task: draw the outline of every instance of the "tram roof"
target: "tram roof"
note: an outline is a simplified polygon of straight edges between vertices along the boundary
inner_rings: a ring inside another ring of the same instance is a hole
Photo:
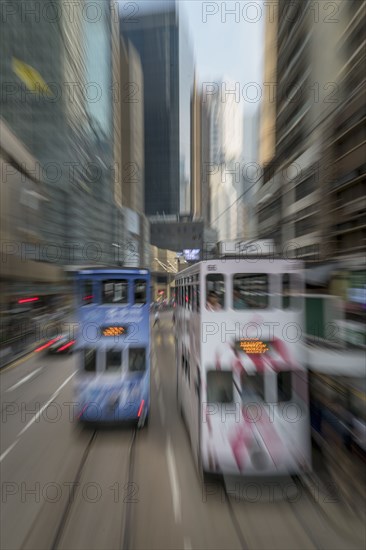
[[[137,274],[146,275],[150,274],[150,270],[144,267],[131,267],[101,266],[83,266],[71,270],[77,275],[89,275],[94,273],[97,274],[132,274]]]
[[[175,274],[175,279],[194,273],[200,273],[201,271],[210,272],[209,266],[217,266],[222,265],[222,272],[225,272],[227,268],[231,268],[235,267],[235,272],[246,272],[245,266],[251,267],[248,273],[253,272],[252,266],[257,265],[262,268],[265,267],[265,272],[272,273],[278,272],[278,268],[288,269],[291,265],[291,271],[302,270],[303,268],[303,263],[298,260],[279,258],[265,258],[261,257],[257,259],[249,258],[229,257],[227,258],[217,258],[198,262],[182,270]],[[216,270],[211,272],[215,274]]]

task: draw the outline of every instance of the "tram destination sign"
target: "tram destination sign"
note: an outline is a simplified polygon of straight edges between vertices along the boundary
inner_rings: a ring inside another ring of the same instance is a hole
[[[269,350],[269,343],[264,342],[257,338],[244,338],[235,342],[235,346],[236,350],[250,354],[263,354]]]
[[[101,335],[105,337],[109,337],[122,336],[127,334],[128,330],[128,326],[126,325],[106,325],[101,327]]]

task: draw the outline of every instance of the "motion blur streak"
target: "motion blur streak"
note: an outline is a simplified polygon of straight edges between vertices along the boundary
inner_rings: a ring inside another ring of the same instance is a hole
[[[0,550],[203,549],[300,550],[307,549],[364,550],[366,543],[366,265],[366,136],[365,129],[366,3],[362,0],[205,1],[201,0],[0,0],[0,305],[1,485]]]
[[[61,338],[62,337],[57,337],[40,347],[33,351],[38,352],[42,351],[50,346]]]

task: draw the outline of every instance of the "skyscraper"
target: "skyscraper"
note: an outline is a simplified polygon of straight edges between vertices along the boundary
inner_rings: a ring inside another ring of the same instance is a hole
[[[203,92],[203,106],[207,106],[209,117],[209,131],[210,135],[209,156],[209,163],[205,163],[205,171],[209,179],[210,213],[210,225],[218,231],[219,239],[238,238],[242,220],[241,212],[237,200],[241,193],[241,168],[240,163],[242,152],[243,142],[242,113],[240,105],[235,101],[235,97],[226,91],[234,88],[234,84],[227,79],[218,79],[217,92],[209,95]]]
[[[120,59],[121,69],[120,103],[121,111],[122,163],[121,168],[122,190],[122,201],[123,205],[139,213],[144,212],[144,112],[143,108],[144,86],[140,57],[130,41],[125,41],[121,35],[120,41],[121,45]]]
[[[266,47],[265,79],[269,79],[276,67],[276,98],[267,96],[262,109],[260,158],[264,165],[263,176],[257,195],[259,238],[273,238],[278,246],[310,263],[353,256],[357,259],[365,244],[365,203],[361,201],[365,193],[365,170],[364,95],[365,81],[363,67],[365,63],[364,32],[366,14],[363,2],[337,2],[337,24],[329,25],[326,20],[315,21],[309,8],[311,2],[278,0],[277,23],[267,24],[268,49]]]
[[[68,3],[61,0],[53,2],[29,0],[25,2],[14,0],[14,10],[9,13],[0,37],[1,52],[0,65],[4,86],[0,101],[0,112],[9,127],[37,160],[38,179],[44,181],[49,198],[40,229],[45,242],[57,247],[57,257],[51,261],[68,264],[98,261],[110,263],[113,257],[112,243],[116,241],[116,232],[123,231],[121,210],[117,208],[113,167],[114,153],[114,136],[113,117],[111,5],[103,0],[93,2],[94,11],[84,10],[82,3],[76,3],[70,12]],[[86,253],[88,244],[92,244],[94,255]]]
[[[185,27],[178,15],[175,4],[169,4],[166,10],[147,14],[139,14],[138,20],[132,24],[122,20],[121,29],[123,36],[130,40],[140,56],[144,81],[145,169],[145,211],[147,215],[165,214],[176,215],[191,208],[186,204],[181,204],[181,193],[186,196],[185,186],[190,185],[191,155],[190,106],[194,75],[193,57],[186,34]]]

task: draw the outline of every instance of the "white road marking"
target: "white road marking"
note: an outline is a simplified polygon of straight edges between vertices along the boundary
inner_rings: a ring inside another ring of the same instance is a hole
[[[40,416],[43,412],[48,406],[59,394],[63,388],[72,378],[76,373],[78,371],[75,371],[72,375],[68,377],[54,393],[41,409],[38,412],[19,433],[18,436],[19,437],[36,421],[37,421]]]
[[[158,370],[157,368],[154,372],[155,382],[158,390],[160,390],[160,375]]]
[[[38,372],[43,368],[41,367],[38,368],[23,378],[15,384],[6,390],[6,392],[8,392],[12,391],[24,383],[31,378]]]
[[[13,444],[8,447],[0,457],[0,463],[1,463],[3,459],[7,456],[16,445],[18,443],[19,439],[16,439]]]
[[[165,424],[165,409],[162,397],[162,393],[160,393],[159,396],[158,401],[158,405],[161,418],[162,424]]]
[[[184,537],[184,550],[192,550],[192,546],[191,541],[189,537]]]
[[[153,370],[155,371],[156,369],[156,354],[155,349],[153,349],[151,355],[151,365]]]
[[[180,492],[177,473],[175,460],[170,438],[168,437],[166,450],[168,467],[170,482],[173,504],[174,517],[176,523],[181,523],[181,511]]]

